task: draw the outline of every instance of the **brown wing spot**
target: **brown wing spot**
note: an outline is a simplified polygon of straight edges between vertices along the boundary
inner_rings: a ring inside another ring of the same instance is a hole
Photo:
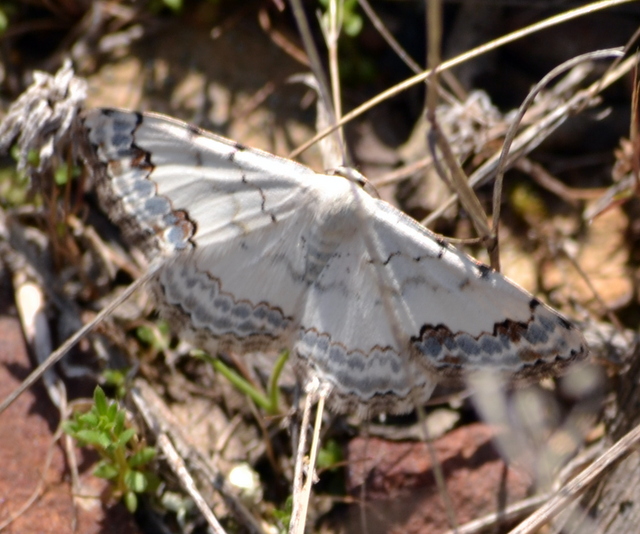
[[[523,362],[530,363],[535,363],[540,361],[540,353],[530,350],[525,349],[518,352],[518,356]]]
[[[136,167],[150,171],[152,171],[154,168],[149,159],[149,154],[146,152],[138,149],[137,153],[132,159],[131,164]]]
[[[443,362],[457,367],[463,365],[464,361],[466,361],[457,356],[455,356],[451,354],[446,354],[442,359]]]
[[[494,337],[498,336],[503,335],[509,338],[513,343],[517,343],[520,341],[527,329],[527,324],[516,322],[509,320],[507,320],[502,323],[496,324],[494,330]]]
[[[107,167],[111,176],[116,176],[122,174],[122,164],[120,160],[111,160],[107,163]]]

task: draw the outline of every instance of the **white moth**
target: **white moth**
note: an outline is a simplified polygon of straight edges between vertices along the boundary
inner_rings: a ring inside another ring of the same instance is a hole
[[[532,379],[556,373],[588,353],[583,336],[571,323],[505,277],[450,246],[388,203],[372,197],[354,182],[342,177],[317,174],[305,166],[241,145],[164,116],[108,109],[87,110],[81,118],[88,142],[87,158],[95,173],[101,205],[135,245],[141,245],[151,260],[162,256],[164,262],[151,284],[161,312],[180,334],[208,352],[291,349],[298,366],[330,386],[332,409],[370,415],[381,412],[402,413],[430,397],[437,383],[460,380],[467,373],[487,369],[514,379]]]

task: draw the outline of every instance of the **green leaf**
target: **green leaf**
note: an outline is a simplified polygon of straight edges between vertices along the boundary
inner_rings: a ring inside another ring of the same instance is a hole
[[[152,326],[143,325],[136,328],[136,335],[141,342],[157,351],[161,351],[165,350],[169,347],[170,335],[169,329],[166,323],[160,323],[154,327]]]
[[[346,35],[350,37],[355,37],[361,32],[363,25],[363,21],[362,17],[357,11],[357,0],[346,0],[343,2],[338,4],[338,20],[341,21],[341,31]],[[325,10],[322,20],[324,26],[328,28],[329,22],[329,0],[318,0]]]
[[[111,443],[109,436],[105,433],[97,430],[84,429],[77,432],[77,439],[86,443],[99,446],[106,449]]]
[[[172,10],[176,12],[181,10],[183,5],[183,0],[162,0],[165,5],[166,6]]]
[[[104,461],[99,462],[95,469],[94,468],[93,474],[97,477],[110,480],[115,479],[118,475],[119,471],[117,467],[109,462],[102,460]]]
[[[269,381],[268,392],[270,403],[269,413],[274,414],[278,414],[279,410],[279,395],[278,382],[284,366],[288,360],[290,354],[288,350],[284,350],[279,356],[274,367]]]
[[[102,374],[105,384],[111,387],[115,388],[115,399],[122,399],[126,395],[127,377],[127,369],[105,369]]]
[[[141,325],[136,328],[135,333],[136,336],[139,340],[147,345],[152,346],[154,345],[155,338],[155,334],[152,328],[145,325]]]
[[[96,386],[93,398],[95,406],[97,410],[98,414],[102,415],[106,414],[108,406],[106,396],[104,392],[100,386]]]
[[[24,173],[18,173],[14,166],[4,167],[0,167],[0,203],[3,207],[16,206],[23,206],[27,201],[27,182]]]
[[[34,167],[38,167],[40,162],[40,155],[38,151],[32,148],[33,149],[29,149],[27,156],[27,160],[28,164]]]
[[[292,496],[288,496],[286,501],[281,509],[274,509],[272,512],[273,516],[283,524],[286,530],[288,530],[291,519],[291,517],[293,506],[293,500]]]
[[[155,473],[151,472],[145,472],[145,476],[147,481],[147,486],[146,493],[155,493],[158,489],[162,483],[162,481]]]
[[[9,24],[9,20],[7,15],[3,9],[0,9],[0,35],[2,35],[7,29]]]
[[[118,445],[122,447],[126,445],[131,439],[135,434],[136,432],[134,428],[130,428],[125,430],[119,435],[117,442]]]
[[[132,514],[136,511],[138,503],[138,499],[136,493],[129,491],[125,493],[125,494],[123,499],[127,508]]]
[[[271,402],[269,398],[261,392],[259,391],[249,382],[232,369],[226,365],[219,359],[212,359],[211,363],[215,370],[221,374],[237,389],[251,398],[258,406],[267,411],[271,410]]]
[[[156,455],[156,450],[151,447],[145,447],[132,455],[128,462],[129,466],[134,467],[138,467],[146,464],[154,459]]]
[[[325,444],[318,452],[317,465],[318,468],[330,468],[343,461],[342,449],[338,442],[335,440],[330,439]]]
[[[345,17],[343,24],[343,29],[344,33],[350,37],[356,37],[361,32],[363,25],[363,21],[361,17],[353,13],[350,17]]]
[[[79,414],[77,417],[78,424],[84,427],[90,427],[92,428],[97,427],[100,419],[94,410],[83,414]]]
[[[125,474],[124,481],[126,486],[132,491],[139,493],[143,492],[147,489],[148,485],[147,479],[145,474],[134,470],[130,470]]]
[[[77,421],[76,421],[66,420],[68,421],[63,421],[62,426],[63,430],[65,433],[74,437],[80,428],[80,426]]]
[[[126,415],[124,411],[125,410],[121,410],[116,413],[114,424],[114,431],[116,435],[120,434],[124,431],[125,425]]]
[[[70,175],[68,165],[64,164],[59,165],[54,172],[54,179],[55,183],[59,186],[65,185],[69,181]]]
[[[106,416],[107,416],[109,421],[115,423],[118,412],[119,407],[116,402],[113,402],[108,406]]]
[[[102,373],[105,383],[113,387],[118,387],[125,384],[126,376],[126,370],[122,369],[105,369]]]

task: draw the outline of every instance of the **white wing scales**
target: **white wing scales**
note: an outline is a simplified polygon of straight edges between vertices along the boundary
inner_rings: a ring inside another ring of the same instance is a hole
[[[332,386],[333,407],[339,411],[354,410],[363,415],[385,411],[399,413],[428,398],[438,381],[455,379],[482,368],[517,377],[538,377],[553,373],[588,354],[582,335],[565,319],[502,276],[435,238],[431,233],[388,204],[373,198],[345,178],[319,175],[302,165],[239,145],[165,117],[114,110],[90,110],[82,118],[89,144],[88,159],[96,170],[98,195],[111,217],[152,258],[163,254],[166,260],[153,285],[161,310],[178,330],[207,351],[232,350],[240,352],[292,348],[298,362]]]
[[[372,198],[359,190],[357,204],[366,213],[365,226],[338,245],[314,284],[310,286],[302,318],[302,336],[295,347],[297,354],[307,361],[324,380],[334,385],[337,401],[346,410],[359,409],[352,395],[342,395],[343,391],[358,392],[358,403],[365,402],[371,412],[410,409],[415,399],[426,400],[436,382],[457,379],[473,371],[487,369],[516,378],[538,377],[557,372],[571,362],[584,356],[586,348],[581,334],[559,315],[501,275],[435,238],[422,227],[388,204]],[[366,242],[366,232],[373,237],[371,244]],[[394,320],[399,331],[391,329]]]

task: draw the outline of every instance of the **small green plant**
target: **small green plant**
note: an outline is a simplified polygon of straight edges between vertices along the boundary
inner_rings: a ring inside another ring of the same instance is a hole
[[[2,7],[0,7],[0,35],[4,34],[7,29],[9,25],[9,20],[8,16]]]
[[[11,19],[20,5],[14,0],[12,1],[0,1],[0,36],[6,32],[10,24]]]
[[[286,362],[289,356],[289,351],[283,351],[278,358],[274,367],[269,381],[268,390],[266,394],[258,390],[250,383],[232,369],[223,363],[220,359],[212,357],[203,351],[198,350],[194,350],[191,355],[209,362],[213,366],[215,370],[221,374],[239,390],[252,399],[254,403],[269,414],[274,415],[279,413],[279,397],[278,380]]]
[[[78,178],[81,174],[80,168],[76,165],[70,166],[65,163],[61,163],[56,169],[54,173],[54,180],[57,186],[61,186],[65,185],[71,180]]]
[[[27,201],[28,181],[23,175],[18,175],[14,166],[12,167],[4,167],[0,168],[0,206],[5,207],[23,206]]]
[[[337,2],[338,8],[338,19],[341,23],[341,29],[344,34],[350,37],[355,37],[359,35],[363,26],[363,21],[362,16],[357,12],[358,0],[343,0]],[[325,27],[329,27],[329,4],[331,0],[318,0],[324,10],[322,17],[322,22]]]
[[[101,456],[93,475],[113,481],[113,495],[117,498],[122,499],[127,507],[132,513],[136,510],[138,502],[137,494],[154,491],[160,483],[155,474],[143,468],[155,458],[156,452],[154,448],[146,446],[136,435],[136,430],[126,425],[126,412],[114,401],[109,402],[103,390],[98,385],[94,392],[92,408],[86,413],[75,413],[73,419],[64,423],[64,431],[84,446],[92,446]]]
[[[143,343],[157,352],[166,351],[169,347],[171,339],[169,324],[165,320],[160,320],[155,324],[146,324],[137,327],[135,332],[138,339]]]
[[[316,465],[318,469],[324,469],[331,470],[336,469],[336,466],[341,466],[344,460],[341,446],[335,439],[330,439],[319,449]]]
[[[292,513],[293,507],[293,497],[289,496],[285,502],[281,509],[276,509],[272,510],[272,515],[280,525],[278,532],[283,533],[288,532],[291,520]]]
[[[105,369],[101,374],[105,384],[114,389],[115,393],[115,398],[119,400],[125,397],[127,390],[127,369]]]
[[[158,13],[168,8],[172,13],[180,13],[184,6],[184,0],[152,0],[148,6],[149,10],[153,13]]]

